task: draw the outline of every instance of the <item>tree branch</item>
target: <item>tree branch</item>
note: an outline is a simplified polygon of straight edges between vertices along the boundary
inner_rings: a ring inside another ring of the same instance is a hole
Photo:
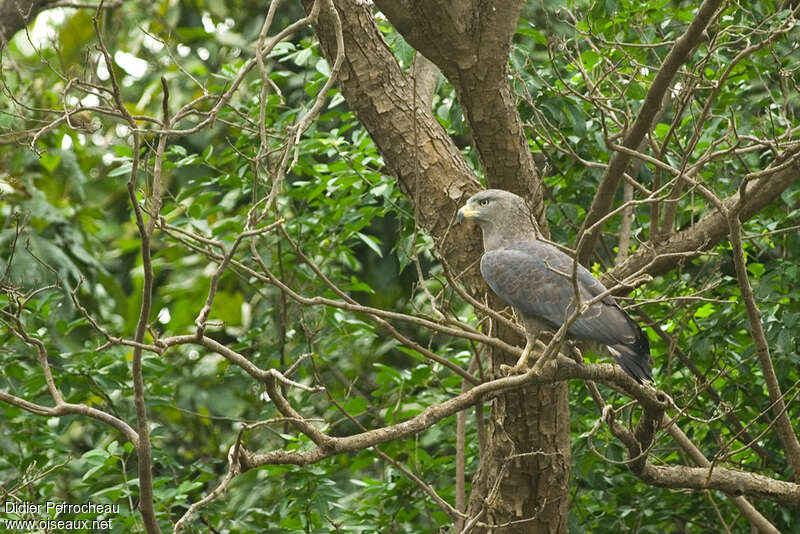
[[[663,413],[668,401],[662,393],[637,385],[618,368],[610,364],[592,364],[578,363],[560,356],[557,365],[545,367],[540,375],[530,374],[501,378],[480,384],[465,392],[442,403],[428,408],[415,417],[397,424],[344,437],[315,436],[322,445],[308,451],[288,451],[280,450],[259,454],[243,450],[241,460],[242,472],[265,465],[286,464],[306,466],[338,454],[351,453],[389,441],[409,437],[425,430],[444,418],[468,408],[477,402],[532,383],[543,384],[572,379],[594,380],[614,387],[625,387],[648,410],[654,414]],[[800,507],[800,484],[775,480],[765,476],[721,467],[656,466],[646,460],[631,464],[635,474],[650,484],[662,487],[690,489],[716,489],[734,495],[746,495],[771,500],[789,507]],[[642,444],[626,429],[621,438],[632,456],[641,456]],[[284,414],[293,421],[302,416],[282,402],[278,406]]]
[[[640,385],[627,375],[617,366],[610,364],[594,364],[578,363],[563,357],[557,357],[558,365],[547,366],[538,374],[531,373],[500,378],[479,384],[467,391],[442,403],[428,408],[418,415],[404,422],[346,437],[329,437],[325,440],[325,450],[317,449],[300,453],[296,452],[276,451],[251,457],[246,465],[248,469],[268,464],[281,463],[308,465],[331,455],[353,452],[379,444],[417,434],[443,419],[465,409],[488,397],[532,384],[546,384],[578,378],[596,381],[628,392],[642,404],[660,410],[667,406],[667,396],[651,388]],[[293,419],[300,416],[295,410],[282,403],[275,405],[286,410],[283,414]]]
[[[672,81],[678,70],[689,58],[690,54],[698,44],[707,38],[705,33],[723,0],[705,0],[698,9],[696,15],[684,34],[677,39],[661,65],[649,89],[642,105],[633,124],[625,133],[622,145],[630,149],[635,149],[651,129],[653,120],[657,114],[664,95],[672,85]],[[602,226],[590,230],[610,209],[623,173],[630,162],[631,156],[623,152],[617,151],[613,153],[602,177],[593,201],[588,211],[584,222],[585,242],[579,251],[578,262],[585,264],[592,253],[602,230]]]
[[[730,210],[727,214],[733,258],[738,282],[749,320],[750,329],[758,358],[771,403],[772,411],[777,423],[778,434],[784,449],[788,462],[792,469],[795,481],[800,483],[800,443],[795,433],[786,410],[786,404],[773,366],[768,343],[763,328],[760,311],[755,300],[747,272],[742,241],[741,224],[736,210]]]
[[[149,315],[152,302],[153,280],[153,273],[150,244],[154,227],[153,216],[146,225],[136,192],[136,180],[138,175],[140,144],[140,134],[135,120],[125,106],[122,99],[120,88],[114,72],[113,63],[99,27],[99,19],[102,5],[101,1],[93,19],[94,30],[98,41],[98,45],[106,64],[112,86],[114,101],[118,112],[125,117],[133,137],[133,160],[127,187],[131,206],[134,211],[141,242],[140,247],[142,258],[143,276],[142,299],[134,340],[137,344],[133,349],[131,369],[139,441],[137,449],[140,499],[139,507],[146,531],[150,534],[162,534],[155,513],[152,474],[152,456],[142,371],[143,343],[149,320]],[[154,173],[153,197],[151,201],[151,208],[157,216],[161,205],[161,169],[166,145],[167,135],[161,135],[158,143]],[[166,114],[167,108],[167,93],[163,95],[165,116],[162,122],[165,128],[169,128],[169,118]]]
[[[662,420],[661,424],[684,452],[700,467],[709,468],[713,465],[677,425],[665,415]],[[759,530],[759,532],[766,534],[780,534],[780,532],[751,504],[743,496],[728,493],[726,494],[731,501],[749,521],[751,525]]]
[[[800,507],[800,485],[789,482],[780,481],[761,475],[719,467],[714,468],[679,466],[657,466],[647,462],[642,471],[636,474],[646,483],[659,487],[679,489],[692,489],[697,490],[714,489],[735,495],[745,495],[774,501],[788,507],[795,508]]]
[[[667,272],[680,262],[709,250],[729,235],[729,229],[726,218],[719,210],[715,210],[685,230],[675,233],[668,239],[655,245],[645,244],[625,261],[604,274],[601,281],[608,286],[615,280],[623,279],[636,272],[643,271],[653,276]],[[742,222],[752,217],[767,205],[780,196],[783,191],[800,178],[800,160],[797,149],[793,151],[785,151],[775,164],[781,165],[781,169],[767,176],[763,176],[750,183],[743,199],[740,191],[723,201],[728,209],[742,202],[739,217]]]
[[[437,66],[421,53],[416,51],[412,65],[411,73],[418,96],[419,100],[418,106],[422,107],[423,109],[430,110],[440,72]]]
[[[0,392],[0,400],[7,403],[38,415],[52,417],[59,417],[67,415],[81,415],[86,416],[104,423],[116,429],[129,441],[136,447],[139,443],[138,433],[124,421],[108,413],[86,405],[61,402],[52,407],[40,405],[1,391]]]

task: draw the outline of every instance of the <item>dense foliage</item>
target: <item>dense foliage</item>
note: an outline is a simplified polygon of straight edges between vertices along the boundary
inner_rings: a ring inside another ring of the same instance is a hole
[[[297,367],[291,379],[307,386],[325,385],[325,392],[282,389],[293,405],[329,435],[345,436],[405,420],[462,392],[462,377],[404,344],[371,314],[319,303],[321,298],[437,320],[444,315],[477,326],[480,320],[457,292],[434,247],[370,138],[336,88],[327,93],[322,110],[289,153],[289,172],[278,182],[287,135],[313,104],[332,71],[307,26],[271,49],[266,66],[240,78],[266,16],[261,2],[126,2],[97,16],[124,104],[142,130],[138,152],[125,117],[104,112],[115,107],[111,80],[88,9],[58,9],[41,15],[32,36],[20,32],[3,53],[0,107],[0,391],[32,403],[54,405],[40,358],[44,351],[64,401],[101,409],[132,425],[136,418],[131,370],[134,347],[114,340],[131,339],[138,324],[145,281],[139,230],[127,187],[136,159],[135,196],[145,215],[152,215],[154,172],[163,184],[163,200],[151,245],[154,280],[145,343],[193,334],[213,282],[215,290],[205,333],[262,369]],[[527,6],[519,23],[510,63],[531,149],[544,154],[552,240],[573,246],[603,170],[585,163],[608,160],[608,141],[626,120],[614,111],[638,109],[666,50],[617,44],[673,41],[683,32],[694,6],[665,0],[661,2],[572,2]],[[727,240],[651,281],[620,301],[648,327],[658,386],[671,395],[684,432],[711,460],[785,481],[791,478],[773,422]],[[452,415],[417,435],[304,466],[270,465],[245,472],[185,526],[188,532],[435,532],[452,521],[409,475],[414,474],[451,504],[455,499],[457,419]],[[228,472],[228,452],[240,436],[250,451],[310,450],[313,441],[295,430],[243,368],[205,347],[186,342],[157,354],[144,350],[142,365],[153,452],[154,499],[158,521],[166,529],[213,489]],[[746,139],[777,139],[786,146],[797,143],[800,67],[797,31],[771,1],[727,11],[699,59],[683,72],[672,96],[684,109],[664,114],[649,139],[670,167],[693,165],[709,149],[730,154]],[[115,429],[85,415],[40,416],[4,401],[0,405],[0,492],[3,500],[120,503],[114,531],[142,531],[135,447]],[[700,532],[724,520],[731,532],[747,532],[750,527],[720,492],[675,492],[649,486],[626,470],[624,446],[597,424],[598,411],[582,381],[571,382],[572,452],[571,532]],[[800,186],[796,183],[744,225],[747,267],[791,421],[800,418],[800,336]],[[631,251],[643,247],[654,231],[687,228],[711,209],[694,186],[676,192],[674,219],[667,222],[644,201],[633,208]],[[765,168],[774,147],[763,147],[705,161],[700,175],[720,198],[735,194],[744,176]],[[408,321],[390,320],[391,327],[423,348],[466,369],[479,345]],[[441,79],[433,100],[434,114],[456,140],[470,139],[453,87]],[[591,265],[598,275],[615,263],[622,217],[611,217]],[[162,117],[165,80],[170,115],[200,97],[159,154],[159,125],[142,117]],[[766,500],[755,505],[781,532],[800,532],[798,512]],[[745,27],[766,33],[787,24],[786,33],[735,64]],[[477,466],[479,451],[475,413],[469,413],[465,433],[467,482]],[[404,67],[409,68],[414,50],[381,18],[382,33]],[[665,434],[651,451],[656,462],[686,462],[685,455]],[[641,164],[635,178],[652,191],[668,182],[657,165]],[[293,3],[278,8],[271,36],[304,15]],[[202,123],[223,93],[242,82],[207,126]],[[236,245],[232,265],[215,279],[219,260]],[[621,408],[630,398],[608,389],[606,401]],[[699,138],[690,117],[702,114],[708,126]],[[480,161],[468,142],[461,149],[477,170]],[[275,186],[277,195],[268,212],[253,225]],[[593,35],[605,48],[589,48],[579,32]],[[607,353],[588,349],[587,360],[605,360]],[[711,109],[702,108],[711,91],[719,91]],[[618,64],[614,79],[601,67]],[[256,239],[236,239],[257,227]]]

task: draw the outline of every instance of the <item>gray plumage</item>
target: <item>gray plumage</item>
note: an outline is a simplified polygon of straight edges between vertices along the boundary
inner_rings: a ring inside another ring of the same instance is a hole
[[[536,335],[541,328],[557,330],[574,311],[574,303],[570,305],[575,293],[572,278],[574,260],[556,247],[539,239],[537,227],[523,199],[509,192],[490,189],[472,196],[458,212],[458,220],[473,219],[482,229],[485,252],[481,259],[480,268],[483,278],[497,295],[521,314],[526,331],[527,345],[517,366],[524,366]],[[649,342],[639,325],[618,306],[611,295],[606,295],[574,320],[566,332],[575,339],[597,342],[607,346],[623,369],[637,381],[652,380]],[[577,278],[581,302],[585,303],[605,292],[606,288],[584,266],[578,265]]]

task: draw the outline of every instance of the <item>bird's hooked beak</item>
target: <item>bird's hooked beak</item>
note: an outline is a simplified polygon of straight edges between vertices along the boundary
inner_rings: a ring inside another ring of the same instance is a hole
[[[468,219],[478,214],[478,212],[468,204],[466,204],[458,210],[457,215],[457,222],[462,223],[464,219]]]

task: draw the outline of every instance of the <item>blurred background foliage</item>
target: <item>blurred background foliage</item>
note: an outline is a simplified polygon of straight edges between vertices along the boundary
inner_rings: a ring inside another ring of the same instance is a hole
[[[43,14],[29,35],[18,34],[3,55],[0,106],[0,251],[5,283],[36,294],[26,302],[23,318],[28,333],[46,344],[57,381],[67,401],[97,406],[133,422],[129,348],[96,349],[105,341],[74,307],[68,292],[76,289],[81,304],[115,335],[131,336],[138,317],[142,286],[140,245],[126,189],[132,158],[130,131],[119,120],[88,111],[40,132],[32,145],[14,139],[55,119],[63,105],[97,106],[97,100],[68,86],[72,76],[108,86],[108,72],[99,58],[89,10],[58,9]],[[300,141],[299,157],[278,198],[277,212],[286,219],[286,235],[270,234],[258,244],[264,263],[303,297],[337,297],[296,253],[296,245],[332,282],[362,304],[430,317],[434,314],[422,284],[463,320],[476,321],[472,311],[448,287],[428,236],[415,227],[413,213],[370,139],[334,89],[321,116]],[[532,149],[544,153],[548,172],[549,217],[554,241],[572,245],[603,170],[582,166],[562,148],[567,144],[587,161],[607,160],[602,118],[580,95],[587,90],[574,62],[590,73],[602,58],[621,63],[627,80],[605,80],[597,89],[637,109],[665,48],[617,48],[610,43],[675,40],[691,17],[694,3],[663,0],[659,2],[545,2],[526,5],[510,60]],[[349,417],[324,395],[290,391],[290,398],[307,416],[321,418],[332,435],[346,435],[405,419],[460,392],[461,379],[399,344],[363,315],[324,307],[299,305],[276,288],[230,270],[222,278],[212,311],[210,334],[263,368],[285,369],[304,354],[314,352],[294,377],[304,383],[322,382]],[[746,443],[726,414],[734,413],[762,452],[745,449],[732,458],[737,466],[778,478],[789,478],[778,439],[768,429],[771,417],[726,244],[638,289],[626,304],[663,334],[649,329],[658,385],[687,410],[682,428],[709,457]],[[245,473],[188,527],[189,532],[435,532],[450,521],[401,471],[368,450],[305,467],[269,466]],[[156,509],[165,528],[212,488],[226,471],[227,452],[242,425],[279,415],[256,383],[240,369],[207,350],[183,346],[143,360],[154,447]],[[173,110],[206,91],[217,93],[227,88],[252,51],[264,18],[264,2],[163,1],[126,3],[102,16],[101,26],[127,106],[133,114],[160,116],[162,76],[167,80]],[[0,404],[0,490],[24,501],[108,502],[123,504],[114,524],[124,531],[138,531],[136,456],[115,431],[79,416],[46,419]],[[254,174],[262,80],[254,70],[212,126],[170,141],[164,175],[168,185],[162,214],[171,225],[231,244],[245,226],[247,210],[270,186]],[[591,452],[587,437],[598,415],[582,383],[571,383],[573,462],[571,532],[700,532],[726,518],[735,533],[750,530],[722,494],[675,492],[646,486],[625,469]],[[800,307],[800,238],[795,228],[800,214],[800,188],[796,183],[776,202],[746,223],[748,265],[780,381],[792,401],[798,390]],[[712,115],[721,136],[733,121],[738,134],[771,137],[797,125],[798,95],[785,96],[798,80],[797,30],[745,60],[722,88]],[[155,289],[151,328],[162,336],[192,333],[216,264],[159,231],[154,242]],[[269,59],[269,78],[280,93],[270,92],[265,118],[273,166],[287,127],[306,110],[331,71],[307,27],[276,47]],[[379,446],[453,503],[455,488],[455,418],[447,419],[414,438]],[[0,323],[0,388],[34,402],[51,403],[34,351]],[[776,10],[770,1],[723,16],[720,38],[731,41],[698,69],[705,82],[714,80],[736,49],[737,27],[752,27]],[[733,194],[745,173],[763,168],[768,149],[741,158],[709,163],[702,173],[720,195]],[[478,161],[451,85],[440,79],[433,111],[477,169]],[[466,367],[472,346],[399,322],[397,328],[420,344]],[[278,423],[246,434],[250,450],[305,449],[309,442]],[[592,268],[599,273],[613,263],[620,220],[610,220]],[[708,210],[701,198],[688,193],[679,199],[675,228],[686,227]],[[800,532],[800,518],[769,502],[759,502],[758,509],[783,532]],[[151,186],[155,136],[144,134],[138,198]],[[694,126],[690,123],[676,126],[666,159],[678,166]],[[563,20],[573,13],[581,29],[609,40],[606,49],[588,50]],[[384,20],[381,30],[406,69],[414,52]],[[633,245],[648,238],[652,221],[649,206],[636,208]],[[607,459],[622,461],[623,448],[601,432],[591,443]],[[478,450],[473,416],[467,424],[467,475],[475,472]],[[297,3],[282,3],[272,28],[282,28],[303,15]],[[655,462],[687,461],[667,438],[654,450]],[[643,164],[638,179],[652,188],[654,171]],[[653,135],[665,136],[673,117],[665,116]],[[699,152],[716,138],[713,126],[699,146]],[[791,419],[798,420],[800,402],[790,402]],[[609,401],[621,406],[627,399],[609,392]],[[12,309],[8,294],[2,294],[0,307]],[[200,120],[195,115],[180,126],[189,128]]]

